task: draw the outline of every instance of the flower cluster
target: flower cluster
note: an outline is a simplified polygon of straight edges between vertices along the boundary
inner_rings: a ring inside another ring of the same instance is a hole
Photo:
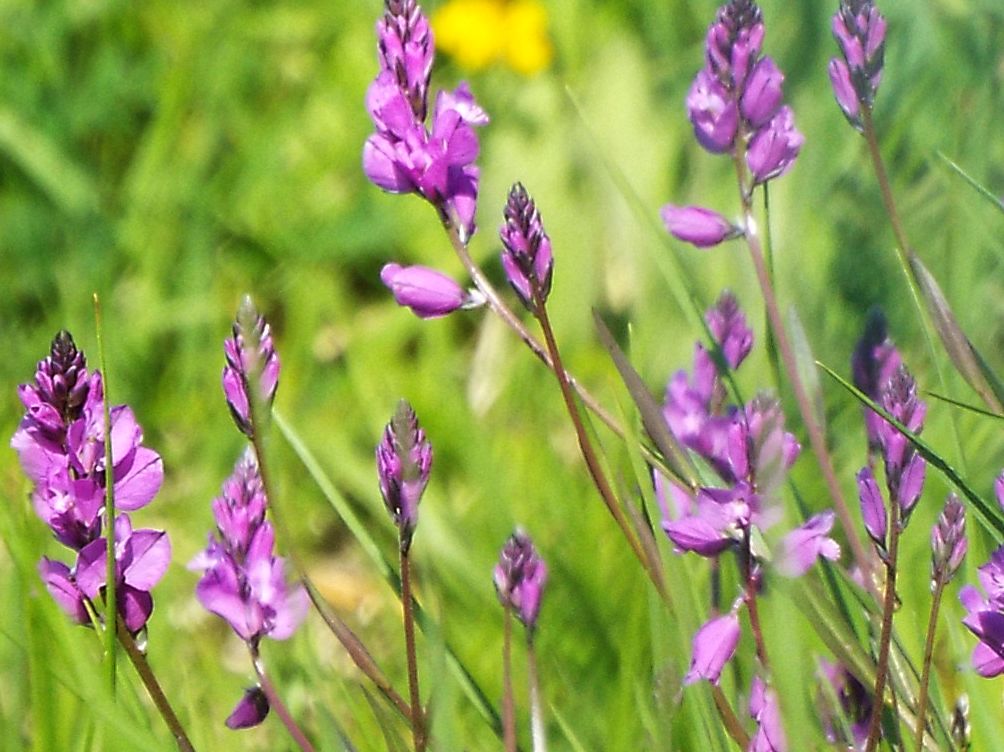
[[[993,552],[989,561],[978,569],[979,580],[986,595],[985,599],[975,587],[968,585],[962,588],[958,597],[968,612],[962,623],[980,640],[972,653],[972,663],[977,672],[984,677],[994,677],[1004,673],[1004,545]],[[1004,472],[997,477],[994,487],[998,503],[1004,508]]]
[[[519,182],[511,187],[503,213],[504,221],[499,233],[503,246],[501,258],[503,268],[510,284],[525,307],[533,313],[538,304],[543,305],[550,292],[553,273],[553,257],[550,240],[544,229],[540,214],[533,199]]]
[[[836,99],[844,115],[855,128],[862,130],[862,109],[871,109],[881,80],[883,70],[886,21],[874,6],[873,0],[841,0],[839,8],[832,20],[832,30],[842,56],[831,59],[828,70]]]
[[[878,402],[881,398],[882,388],[890,382],[902,363],[900,354],[888,335],[886,320],[880,308],[873,308],[869,313],[864,332],[853,353],[851,364],[854,385],[872,400]],[[864,406],[865,422],[870,458],[880,451],[880,431],[885,422],[874,410]]]
[[[239,429],[248,437],[253,436],[250,384],[254,381],[258,383],[259,397],[264,405],[271,405],[277,389],[281,363],[275,350],[270,326],[256,310],[250,298],[244,297],[232,328],[232,336],[224,342],[225,363],[222,375],[223,390],[232,416]]]
[[[513,611],[531,634],[535,630],[543,591],[547,578],[547,567],[536,550],[529,536],[520,529],[512,534],[503,547],[493,577],[497,595],[503,606]]]
[[[393,417],[385,428],[382,438],[376,449],[376,459],[381,493],[386,506],[399,532],[401,552],[408,552],[418,521],[418,506],[429,480],[433,455],[432,447],[419,423],[415,412],[406,401],[401,400]]]
[[[415,0],[386,0],[385,14],[377,25],[380,71],[367,92],[366,105],[377,130],[366,142],[363,152],[363,170],[375,185],[391,193],[417,193],[435,207],[444,223],[456,227],[464,242],[474,233],[479,171],[474,163],[480,147],[473,127],[487,124],[488,117],[475,101],[467,85],[463,82],[452,92],[440,91],[436,97],[430,128],[426,127],[429,85],[435,50],[433,36],[428,20]]]
[[[122,512],[113,522],[117,609],[130,632],[137,633],[146,625],[154,605],[150,592],[168,568],[171,550],[167,534],[161,530],[133,530],[128,513],[144,507],[154,498],[163,481],[163,463],[158,453],[142,445],[142,432],[130,407],[122,405],[109,408],[111,458],[106,457],[106,434],[104,392],[100,371],[88,372],[84,353],[78,350],[71,335],[63,330],[54,337],[49,356],[38,363],[33,383],[20,385],[18,394],[27,411],[11,441],[23,469],[34,484],[32,500],[39,517],[49,526],[57,540],[77,554],[74,567],[44,557],[38,569],[51,595],[75,621],[84,625],[91,622],[86,601],[100,601],[107,581],[107,539],[101,538],[108,480],[112,478],[115,508]]]

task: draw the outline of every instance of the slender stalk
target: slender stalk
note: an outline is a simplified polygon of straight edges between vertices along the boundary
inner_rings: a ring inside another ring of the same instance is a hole
[[[290,735],[303,752],[314,752],[313,746],[291,715],[267,675],[257,649],[249,644],[249,648],[256,673],[258,677],[259,685],[268,700],[270,708],[274,710],[283,723]]]
[[[105,507],[104,518],[106,550],[105,606],[104,615],[107,625],[105,632],[106,673],[109,689],[114,697],[116,678],[117,590],[117,571],[115,551],[115,532],[114,463],[111,434],[110,402],[107,365],[105,357],[102,314],[99,296],[94,292],[93,299],[97,345],[102,379],[105,488]]]
[[[884,703],[884,693],[888,676],[893,616],[896,598],[896,583],[898,548],[900,533],[900,510],[898,501],[892,499],[890,503],[889,546],[886,564],[886,576],[885,591],[875,683],[873,694],[874,699],[865,749],[865,752],[872,752],[876,749],[880,735],[881,719]]]
[[[547,747],[542,705],[540,693],[540,686],[536,655],[535,644],[532,631],[527,629],[527,642],[528,668],[530,693],[532,745],[533,752],[546,752]]]
[[[405,642],[408,670],[408,680],[411,710],[410,715],[415,752],[422,752],[426,745],[426,736],[423,710],[421,706],[415,640],[410,558],[407,550],[402,543],[400,554],[401,584]]]
[[[712,696],[720,717],[727,732],[740,748],[744,750],[748,748],[750,739],[718,684],[711,684]]]
[[[572,388],[563,365],[545,305],[535,279],[532,283],[534,304],[537,318],[540,324],[553,367],[566,408],[573,425],[581,452],[592,479],[611,515],[660,594],[665,600],[666,594],[661,572],[653,566],[620,507],[619,502],[608,482],[598,459],[582,420]]]
[[[915,733],[915,741],[917,752],[922,752],[929,692],[930,673],[937,625],[937,618],[946,581],[941,575],[935,577],[935,585],[925,644],[919,699],[917,709],[917,717]]]
[[[744,600],[746,604],[758,659],[762,667],[769,672],[769,662],[761,624],[758,612],[756,593],[757,586],[755,574],[755,562],[751,548],[750,527],[745,527],[744,532],[743,543],[741,551],[744,560],[742,566],[745,576],[745,591]]]
[[[123,647],[158,711],[164,720],[173,736],[181,752],[194,752],[193,746],[162,689],[145,656],[139,649],[133,637],[122,622],[116,622],[118,641]]]
[[[505,604],[504,611],[503,656],[503,684],[502,717],[504,736],[504,749],[508,752],[516,752],[517,746],[514,701],[511,670],[512,612],[509,606]]]

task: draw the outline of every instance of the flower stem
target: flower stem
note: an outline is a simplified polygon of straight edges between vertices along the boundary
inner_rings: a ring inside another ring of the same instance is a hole
[[[107,626],[105,633],[105,644],[107,679],[110,691],[114,697],[116,681],[116,639],[118,619],[117,614],[117,571],[115,549],[115,532],[114,459],[112,451],[111,426],[107,363],[105,358],[102,311],[98,293],[93,293],[93,303],[98,353],[101,375],[103,402],[103,414],[105,489],[105,506],[104,519],[106,546],[105,611],[104,616]]]
[[[514,701],[511,670],[512,610],[507,604],[504,608],[503,657],[503,684],[502,717],[504,736],[504,747],[507,752],[516,752],[517,746]]]
[[[421,706],[415,640],[410,558],[406,547],[402,544],[400,552],[401,590],[406,653],[408,670],[408,680],[411,711],[410,716],[415,752],[423,752],[426,745],[426,736],[423,710]]]
[[[916,748],[919,752],[923,752],[923,742],[929,691],[930,674],[937,624],[937,618],[946,581],[939,573],[935,579],[935,585],[925,644],[916,723],[915,736]]]
[[[729,735],[741,749],[748,749],[750,739],[718,684],[712,684],[711,689],[714,702],[724,726]]]
[[[743,542],[741,553],[744,559],[743,566],[745,577],[745,592],[744,599],[749,617],[751,629],[754,638],[757,657],[764,670],[769,672],[769,662],[761,623],[759,618],[756,595],[757,586],[755,570],[755,562],[752,552],[750,533],[750,528],[748,525],[744,530]]]
[[[546,345],[566,408],[573,425],[582,455],[594,484],[615,521],[662,598],[666,600],[667,594],[661,572],[648,556],[620,507],[618,499],[609,484],[590,440],[575,400],[575,396],[562,362],[551,324],[539,289],[535,279],[532,284],[535,312],[545,338]]]
[[[155,676],[145,656],[139,649],[133,637],[122,622],[116,621],[118,642],[122,645],[158,711],[164,720],[173,736],[181,752],[194,752],[194,748]]]
[[[268,700],[270,708],[274,709],[286,728],[290,735],[303,752],[314,752],[314,747],[307,738],[305,734],[292,717],[267,675],[257,649],[249,644],[253,664],[262,691]]]
[[[536,655],[535,644],[532,631],[527,629],[527,647],[530,694],[532,745],[533,752],[546,752],[546,737],[540,693],[540,686]]]
[[[880,735],[881,719],[884,703],[884,693],[888,675],[893,616],[896,598],[896,583],[898,548],[900,533],[900,513],[899,503],[894,499],[890,502],[889,547],[886,562],[886,577],[884,601],[875,684],[873,694],[873,704],[866,743],[865,752],[872,752],[876,749]]]

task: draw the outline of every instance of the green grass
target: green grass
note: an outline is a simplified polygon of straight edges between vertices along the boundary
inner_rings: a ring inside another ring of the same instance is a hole
[[[274,325],[283,366],[277,404],[385,557],[395,562],[395,533],[379,498],[372,451],[400,396],[412,402],[436,450],[436,460],[414,547],[419,597],[440,627],[419,641],[424,689],[435,694],[433,726],[443,749],[491,749],[500,746],[445,665],[448,645],[496,705],[501,693],[502,615],[490,579],[500,546],[517,523],[530,532],[552,570],[537,639],[550,742],[555,750],[729,749],[705,686],[680,690],[692,633],[706,617],[708,567],[697,559],[664,557],[675,610],[661,607],[586,477],[553,378],[486,312],[422,323],[395,305],[377,280],[380,265],[392,259],[462,272],[432,211],[416,198],[383,195],[360,174],[360,149],[371,128],[362,100],[376,68],[373,31],[380,3],[207,1],[184,9],[165,0],[38,3],[0,0],[0,386],[0,436],[11,436],[23,412],[15,395],[59,328],[68,328],[96,366],[91,294],[101,294],[114,399],[131,404],[168,473],[162,493],[135,520],[170,531],[175,562],[158,588],[149,637],[149,657],[198,749],[288,750],[292,744],[276,719],[235,737],[222,722],[254,675],[229,627],[197,606],[187,562],[205,543],[212,499],[242,448],[219,389],[223,342],[241,294],[249,291]],[[529,81],[501,68],[471,76],[441,60],[434,88],[466,78],[493,120],[482,132],[480,226],[471,253],[501,283],[496,232],[508,185],[520,179],[537,200],[556,253],[552,316],[569,368],[617,415],[634,412],[593,329],[591,308],[611,323],[654,394],[689,360],[700,331],[679,292],[685,284],[705,306],[729,286],[750,315],[759,344],[737,379],[746,396],[773,384],[763,344],[762,309],[746,251],[738,242],[701,253],[666,238],[657,221],[662,203],[700,203],[734,215],[738,204],[729,164],[696,148],[682,107],[715,5],[702,0],[624,0],[618,3],[547,2],[558,56],[552,69]],[[1004,191],[1000,50],[1004,49],[1004,16],[993,1],[886,3],[890,32],[876,118],[908,234],[972,340],[998,374],[1004,369],[1004,216],[939,158],[941,152],[988,189]],[[835,48],[828,32],[833,2],[764,0],[768,51],[787,74],[786,93],[807,143],[793,172],[771,187],[775,261],[782,307],[795,306],[815,357],[844,375],[869,305],[882,303],[893,335],[923,389],[940,390],[863,147],[832,101],[825,66]],[[171,739],[123,659],[115,702],[104,687],[99,640],[64,620],[35,575],[38,557],[63,555],[32,511],[15,455],[7,449],[0,461],[0,751],[172,749]],[[295,546],[335,604],[403,692],[405,675],[398,603],[361,546],[279,434],[274,435],[274,471]],[[408,738],[315,615],[291,641],[262,647],[292,711],[326,749],[391,750],[378,728]],[[768,590],[763,603],[792,749],[821,749],[815,709],[815,655],[831,655],[781,588]],[[925,439],[985,497],[1004,460],[999,422],[931,399]],[[1000,735],[999,683],[974,677],[954,584],[946,595],[937,677],[943,701],[969,692],[976,750]],[[950,487],[930,471],[926,491],[905,536],[897,629],[910,655],[919,662],[928,608],[929,530]],[[865,447],[859,405],[824,376],[824,403],[838,474],[850,499]],[[792,475],[811,512],[829,505],[814,460],[805,454]],[[644,484],[623,445],[597,429],[621,488]],[[957,581],[971,581],[994,544],[970,514],[971,554]],[[723,682],[727,694],[748,686],[752,645],[744,639],[740,664]],[[522,649],[516,648],[517,696],[523,747],[529,739]],[[978,402],[938,349],[950,397]],[[786,389],[785,412],[806,444]],[[789,523],[799,519],[793,497],[784,495]]]

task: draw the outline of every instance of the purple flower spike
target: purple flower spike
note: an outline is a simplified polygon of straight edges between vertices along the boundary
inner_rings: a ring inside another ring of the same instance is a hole
[[[512,186],[503,212],[504,222],[499,231],[503,247],[501,259],[506,276],[515,292],[528,310],[535,313],[537,306],[545,304],[551,288],[553,272],[553,257],[550,239],[544,229],[540,214],[533,199],[519,182]]]
[[[434,57],[434,40],[430,24],[415,0],[387,0],[385,15],[377,22],[378,53],[381,70],[392,74],[399,90],[410,107],[412,116],[418,121],[424,121],[426,115],[427,97]]]
[[[746,155],[747,163],[753,177],[754,184],[761,184],[785,174],[795,162],[805,137],[795,128],[792,110],[787,106],[783,106],[767,124],[756,132],[751,141]]]
[[[860,112],[862,106],[871,109],[881,80],[884,62],[884,46],[886,31],[886,21],[874,6],[873,0],[841,0],[840,6],[832,21],[832,31],[840,49],[841,58],[833,58],[830,63],[830,75],[837,101],[848,120],[859,131],[862,127]]]
[[[458,309],[468,307],[480,301],[475,299],[449,277],[434,269],[419,265],[403,267],[395,263],[390,263],[385,265],[381,271],[381,280],[391,291],[398,305],[409,307],[418,317],[425,319],[442,317]]]
[[[974,650],[972,658],[973,666],[982,677],[989,678],[1004,673],[1004,547],[1000,547],[993,553],[989,562],[979,568],[979,578],[987,597],[984,599],[976,588],[968,585],[962,588],[959,595],[960,600],[968,612],[962,623],[981,641]]]
[[[902,511],[901,527],[905,527],[911,513],[922,492],[925,474],[926,463],[907,438],[893,425],[883,420],[877,431],[884,462],[889,497],[898,503]],[[906,367],[901,365],[893,377],[886,385],[881,394],[881,406],[910,431],[916,433],[922,431],[927,405],[918,398],[916,383]]]
[[[932,530],[932,563],[933,579],[937,582],[945,583],[952,579],[959,568],[967,552],[968,545],[965,533],[965,508],[955,494],[949,494],[944,508]]]
[[[786,739],[781,722],[781,715],[777,693],[766,685],[758,676],[754,676],[750,696],[749,710],[750,716],[757,722],[757,730],[747,748],[748,752],[786,752],[788,748]]]
[[[803,576],[820,557],[836,562],[841,554],[839,544],[828,536],[834,523],[834,512],[826,511],[811,517],[805,524],[786,535],[782,541],[777,562],[778,571],[789,577]]]
[[[722,215],[709,209],[695,206],[677,206],[668,203],[662,209],[660,213],[667,230],[679,240],[690,243],[699,248],[707,248],[715,246],[726,240],[742,235],[742,230],[734,225]]]
[[[866,467],[859,472],[857,477],[862,515],[867,532],[869,536],[881,551],[885,551],[888,521],[887,520],[887,512],[883,498],[870,468]]]
[[[881,309],[873,308],[869,313],[863,334],[856,346],[851,362],[854,385],[874,401],[879,402],[884,389],[896,373],[902,363],[901,356],[888,335],[886,321]],[[874,453],[881,448],[880,432],[885,422],[879,415],[865,406],[864,411],[869,450]]]
[[[727,364],[733,370],[737,369],[752,350],[753,342],[753,331],[748,327],[745,317],[734,294],[726,290],[719,297],[714,306],[706,312],[705,319],[714,338],[721,348]]]
[[[722,670],[735,653],[741,633],[738,616],[731,612],[723,616],[713,618],[703,625],[694,636],[690,668],[684,680],[684,684],[691,684],[705,678],[713,684],[717,684]]]
[[[263,316],[259,314],[250,298],[246,296],[242,302],[232,329],[232,336],[225,341],[224,346],[226,362],[222,374],[222,383],[227,402],[236,425],[249,438],[253,436],[254,428],[251,422],[251,407],[249,401],[249,385],[256,381],[261,401],[265,406],[270,406],[276,394],[280,369],[280,362],[272,340],[271,328]]]
[[[535,631],[543,591],[547,578],[547,567],[536,551],[529,536],[518,528],[507,541],[500,554],[499,562],[494,569],[493,579],[500,602],[507,608],[512,608],[531,634]]]
[[[381,441],[376,448],[376,456],[380,487],[385,504],[399,530],[401,552],[408,552],[418,519],[418,506],[429,479],[433,455],[432,448],[411,406],[405,401],[401,400],[393,417],[386,427]]]
[[[260,687],[256,686],[246,690],[244,695],[225,722],[227,727],[233,730],[249,728],[259,725],[268,716],[270,705],[267,698]]]

